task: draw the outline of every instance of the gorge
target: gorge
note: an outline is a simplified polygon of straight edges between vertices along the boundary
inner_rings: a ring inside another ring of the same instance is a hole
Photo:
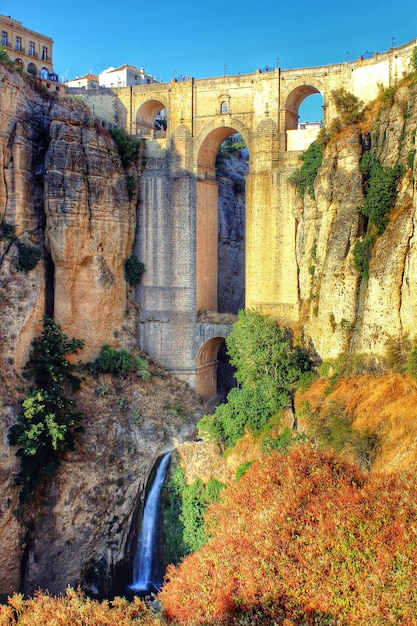
[[[204,111],[204,120],[187,118],[185,106],[173,113],[171,141],[141,140],[137,158],[124,167],[114,138],[83,102],[75,98],[53,99],[12,69],[0,65],[0,123],[1,149],[0,210],[2,234],[0,244],[0,353],[2,389],[0,400],[2,426],[0,482],[4,495],[0,512],[0,593],[33,592],[38,586],[60,594],[68,583],[100,596],[109,594],[119,568],[132,558],[134,524],[151,469],[163,449],[195,438],[195,426],[205,408],[190,386],[209,399],[216,390],[215,367],[219,347],[231,328],[217,313],[217,264],[213,252],[213,216],[209,210],[218,196],[213,162],[224,138],[240,131],[249,149],[249,172],[246,176],[246,235],[251,234],[246,254],[246,302],[271,312],[323,361],[345,353],[355,357],[357,369],[383,371],[387,342],[416,339],[417,277],[415,155],[417,116],[415,80],[406,77],[413,45],[407,47],[407,71],[399,72],[393,89],[375,89],[376,101],[369,105],[361,122],[341,128],[323,150],[323,160],[314,182],[314,198],[307,193],[302,198],[288,179],[299,168],[301,150],[282,150],[286,126],[278,127],[278,108],[269,77],[253,76],[268,96],[254,113],[253,133],[246,133],[248,116],[239,122],[238,102],[213,80],[203,86],[216,93],[215,101],[230,103],[229,114]],[[27,381],[21,373],[44,312],[51,314],[68,336],[84,339],[85,346],[79,358],[91,364],[104,344],[150,355],[151,381],[86,372],[76,401],[84,420],[74,448],[65,454],[56,473],[35,500],[21,507],[15,478],[20,463],[7,439],[8,429],[15,423]],[[356,242],[365,235],[365,216],[358,211],[366,195],[359,163],[365,151],[373,151],[384,168],[401,164],[403,168],[385,231],[374,240],[367,281],[359,273],[353,255]],[[135,289],[125,280],[124,263],[133,251],[146,266],[140,285]],[[20,269],[18,244],[40,250],[40,259],[32,269]],[[192,85],[167,85],[185,97]],[[157,87],[152,84],[147,96],[151,113]],[[356,69],[372,74],[372,62],[366,62]],[[193,151],[199,154],[197,171],[191,164]],[[308,94],[300,78],[297,94]],[[207,249],[200,248],[208,232]]]

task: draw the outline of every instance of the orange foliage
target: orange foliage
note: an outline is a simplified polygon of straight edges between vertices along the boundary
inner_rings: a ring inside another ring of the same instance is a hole
[[[86,598],[78,591],[68,589],[65,596],[53,597],[44,593],[39,593],[33,598],[25,600],[21,594],[15,594],[9,598],[7,605],[0,605],[0,626],[120,626],[156,626],[162,623],[159,619],[143,602],[136,598],[131,603],[123,598],[116,598],[110,602],[99,602]]]
[[[171,566],[168,571],[168,581],[161,593],[165,617],[180,624],[236,623],[247,613],[255,623],[298,625],[339,623],[347,626],[355,624],[417,624],[417,604],[417,477],[410,474],[364,475],[355,467],[338,459],[334,454],[303,445],[295,448],[286,456],[275,453],[254,464],[241,479],[227,487],[222,502],[211,507],[208,518],[212,538],[199,552],[191,554],[176,568]]]
[[[319,379],[305,392],[297,394],[296,401],[298,407],[303,400],[307,401],[313,410],[324,415],[329,406],[337,406],[345,412],[354,427],[367,430],[377,434],[380,442],[373,468],[378,471],[385,470],[406,470],[417,465],[417,381],[412,378],[398,374],[388,374],[380,376],[369,375],[340,378],[329,394],[324,394],[330,383],[327,379]]]

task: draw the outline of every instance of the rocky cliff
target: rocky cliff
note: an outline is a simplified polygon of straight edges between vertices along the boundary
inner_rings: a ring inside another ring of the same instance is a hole
[[[7,441],[8,427],[14,423],[26,384],[20,373],[44,311],[51,313],[67,335],[85,339],[84,362],[94,358],[103,343],[132,349],[137,340],[134,297],[123,276],[123,263],[130,253],[135,235],[137,193],[128,182],[140,178],[140,162],[125,171],[112,136],[91,118],[88,110],[76,100],[57,100],[33,88],[19,74],[0,65],[0,168],[0,357],[2,437],[0,443],[0,481],[3,497],[0,507],[0,594],[21,588],[27,593],[46,585],[53,592],[63,591],[66,585],[80,583],[92,591],[107,593],[130,553],[135,518],[149,472],[160,452],[179,440],[191,439],[202,408],[186,386],[164,375],[155,365],[151,381],[121,380],[102,375],[99,379],[86,375],[77,400],[84,417],[75,448],[64,456],[59,470],[39,497],[22,511],[14,479],[19,463]],[[323,360],[348,351],[383,358],[387,339],[407,335],[414,339],[417,296],[417,251],[415,231],[416,199],[414,176],[417,117],[415,86],[405,84],[395,91],[391,101],[371,111],[364,125],[346,129],[329,142],[315,182],[315,198],[301,197],[289,186],[288,196],[297,222],[296,247],[300,319],[300,332]],[[372,149],[385,166],[403,163],[404,169],[387,228],[375,241],[367,281],[361,279],[353,259],[354,243],[363,235],[366,224],[357,210],[364,198],[363,178],[357,166],[365,149]],[[235,217],[221,222],[220,233],[226,248],[240,248]],[[234,203],[230,182],[222,181],[232,212],[242,222],[240,205]],[[36,250],[41,257],[34,265],[26,258]],[[182,455],[194,458],[198,453],[191,445]],[[233,474],[234,466],[224,468],[225,477]],[[237,298],[232,306],[242,306]]]
[[[296,193],[294,199],[294,214],[298,223],[296,249],[299,272],[299,288],[301,323],[304,335],[311,338],[317,352],[323,358],[334,357],[349,350],[356,354],[366,354],[368,359],[384,357],[387,340],[408,335],[410,339],[416,338],[417,274],[417,242],[415,230],[417,202],[415,182],[415,141],[417,122],[415,85],[405,83],[397,89],[388,103],[382,99],[368,112],[363,123],[355,127],[347,128],[332,140],[324,151],[324,157],[315,182],[315,200],[306,193],[302,200]],[[403,165],[403,174],[398,184],[398,193],[389,215],[389,223],[384,233],[376,238],[369,267],[369,281],[361,280],[354,262],[353,252],[355,243],[364,233],[364,221],[357,209],[363,204],[363,177],[359,170],[359,162],[364,150],[371,150],[384,167],[393,167],[398,163]]]
[[[76,399],[83,418],[74,450],[64,455],[57,473],[34,500],[21,507],[14,479],[20,465],[7,439],[8,429],[16,419],[27,382],[21,375],[33,337],[39,333],[43,312],[52,314],[67,335],[85,340],[85,347],[80,356],[84,362],[94,359],[103,343],[131,349],[136,345],[136,307],[133,290],[125,281],[123,265],[131,252],[136,226],[137,183],[142,156],[127,170],[123,167],[118,149],[109,132],[91,118],[91,113],[77,99],[54,99],[34,81],[0,65],[0,163],[2,174],[0,181],[0,418],[2,426],[0,445],[0,483],[3,497],[0,506],[0,595],[21,589],[30,593],[40,586],[61,593],[68,584],[81,584],[95,593],[108,593],[131,556],[136,518],[149,474],[160,452],[191,436],[202,409],[187,386],[169,378],[154,365],[149,383],[134,377],[124,381],[104,375],[97,379],[86,373]]]

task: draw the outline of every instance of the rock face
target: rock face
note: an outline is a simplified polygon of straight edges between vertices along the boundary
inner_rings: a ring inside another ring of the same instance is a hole
[[[0,126],[3,148],[0,158],[5,175],[0,187],[0,218],[3,223],[15,225],[19,242],[29,243],[42,250],[42,258],[34,270],[24,278],[13,270],[17,252],[16,243],[4,238],[1,244],[1,272],[7,282],[1,284],[7,293],[2,300],[3,343],[9,345],[9,355],[19,367],[24,363],[31,340],[38,329],[38,323],[46,307],[67,334],[85,339],[85,348],[82,358],[87,360],[96,356],[101,345],[121,335],[126,313],[127,290],[122,267],[132,248],[136,222],[136,194],[129,195],[126,173],[121,164],[116,145],[108,132],[90,118],[90,114],[78,101],[48,99],[32,90],[18,74],[0,67],[0,80],[10,88],[2,88]],[[18,312],[14,304],[19,298],[22,304]],[[138,176],[134,168],[130,176]]]
[[[40,497],[21,510],[14,478],[18,471],[18,461],[7,442],[7,430],[15,422],[26,381],[19,375],[44,312],[52,313],[66,334],[85,340],[84,361],[93,359],[103,343],[132,348],[137,341],[134,301],[123,277],[123,262],[129,256],[135,235],[137,194],[130,192],[140,173],[136,167],[125,172],[113,139],[77,101],[57,101],[36,90],[18,74],[0,65],[0,164],[3,175],[0,180],[0,417],[3,429],[0,441],[0,481],[3,497],[0,507],[0,594],[22,589],[29,593],[40,586],[61,593],[67,584],[81,584],[92,592],[108,593],[119,571],[130,557],[133,537],[132,529],[148,476],[159,454],[174,444],[191,438],[202,409],[187,387],[171,379],[163,380],[161,371],[148,382],[85,376],[77,403],[85,419],[74,450],[65,455],[59,469]],[[415,87],[398,88],[393,103],[381,111],[371,130],[347,129],[328,145],[315,184],[315,201],[307,196],[301,200],[287,182],[287,170],[278,177],[297,223],[296,236],[300,330],[322,359],[349,351],[383,358],[386,340],[408,334],[411,339],[416,337],[417,270],[415,160],[417,117]],[[401,162],[405,168],[387,229],[374,244],[368,283],[361,281],[353,260],[353,247],[365,228],[357,209],[363,200],[363,185],[358,166],[365,144],[374,150],[384,166]],[[235,258],[232,275],[238,277],[242,264],[241,234],[236,224],[243,224],[242,209],[232,194],[233,181],[219,180],[231,209],[219,222],[225,265],[232,265],[230,250]],[[229,276],[229,283],[220,286],[225,311],[242,307],[241,291]],[[34,248],[42,253],[34,268],[21,268],[21,251]],[[192,445],[187,452],[195,465],[202,460],[198,446]],[[223,469],[226,477],[235,473],[233,462]],[[179,235],[170,233],[169,244],[177,246]],[[185,184],[193,185],[189,175]]]
[[[193,438],[196,421],[202,416],[201,407],[185,384],[155,376],[148,382],[141,383],[134,379],[116,380],[108,375],[102,375],[99,380],[85,379],[76,404],[83,414],[83,432],[79,437],[73,452],[69,452],[46,490],[43,502],[27,514],[30,521],[25,539],[21,587],[24,592],[31,594],[39,587],[48,589],[53,593],[62,593],[68,585],[80,585],[90,593],[107,596],[114,590],[122,594],[126,594],[126,585],[131,582],[129,571],[135,547],[138,512],[143,502],[147,479],[157,459],[163,452],[174,448],[174,443]],[[181,407],[181,414],[176,415],[173,407]],[[154,374],[161,371],[151,368]]]
[[[310,337],[317,352],[324,359],[349,351],[381,359],[386,353],[387,339],[408,335],[410,339],[416,338],[417,246],[415,227],[417,203],[415,191],[415,137],[417,122],[415,88],[402,87],[397,90],[393,104],[382,110],[369,132],[360,134],[358,130],[347,130],[328,145],[315,184],[315,201],[306,194],[304,201],[294,198],[294,214],[298,223],[296,252],[299,271],[299,284],[301,325],[305,337]],[[394,166],[397,162],[404,165],[404,173],[398,186],[398,194],[385,232],[377,238],[370,263],[368,283],[361,282],[353,257],[354,243],[363,233],[363,223],[357,209],[363,202],[362,177],[357,166],[365,144],[374,151],[384,166]]]
[[[76,401],[83,418],[75,449],[62,458],[60,468],[38,497],[22,507],[14,480],[20,465],[7,439],[8,430],[16,419],[27,382],[19,374],[28,356],[32,338],[39,334],[42,314],[51,313],[67,335],[85,340],[82,361],[93,360],[104,343],[131,349],[137,344],[136,311],[132,290],[124,281],[123,264],[130,254],[135,233],[137,193],[131,188],[139,173],[134,165],[126,172],[110,133],[92,120],[89,111],[76,100],[54,100],[16,73],[0,65],[0,164],[3,175],[0,180],[0,410],[2,433],[0,440],[0,483],[2,490],[0,509],[0,595],[21,589],[30,594],[39,587],[62,593],[68,584],[81,584],[92,592],[107,594],[131,555],[135,522],[149,473],[160,452],[173,446],[173,440],[191,439],[202,408],[186,385],[167,378],[159,369],[149,383],[139,379],[115,380],[105,376],[97,380],[86,374]],[[19,247],[23,245],[40,250],[40,259],[34,268],[19,269]]]

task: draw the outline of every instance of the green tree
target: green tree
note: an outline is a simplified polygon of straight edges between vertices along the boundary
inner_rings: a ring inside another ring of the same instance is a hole
[[[205,416],[199,426],[199,432],[208,434],[211,438],[223,441],[226,447],[231,447],[241,438],[247,428],[256,431],[262,428],[271,417],[290,402],[295,383],[306,368],[310,368],[310,361],[306,351],[299,347],[294,348],[288,331],[277,325],[272,318],[257,311],[246,310],[239,312],[238,319],[226,341],[230,362],[236,369],[235,377],[241,387],[230,390],[227,398],[227,402],[218,406],[213,416]]]
[[[75,400],[66,396],[68,391],[76,391],[81,383],[78,375],[80,366],[69,361],[66,357],[82,348],[85,343],[81,340],[67,337],[51,317],[44,316],[43,322],[44,327],[40,337],[34,339],[28,361],[25,367],[25,374],[31,378],[36,386],[28,389],[22,403],[18,421],[9,431],[9,444],[20,446],[16,454],[21,457],[21,466],[17,481],[22,487],[20,496],[22,502],[32,495],[43,477],[52,474],[59,462],[59,455],[72,445],[74,436],[73,427],[82,415],[76,410]]]

